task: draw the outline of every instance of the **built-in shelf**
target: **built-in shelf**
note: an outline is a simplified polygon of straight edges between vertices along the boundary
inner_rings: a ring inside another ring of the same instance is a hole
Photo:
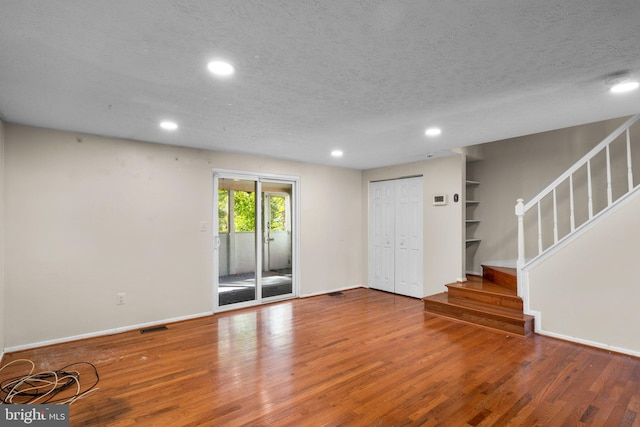
[[[480,242],[480,239],[475,238],[471,235],[475,229],[475,227],[471,227],[466,230],[465,242],[467,246],[472,244],[476,244]],[[475,191],[475,188],[481,183],[473,180],[466,180],[466,188],[472,187]],[[465,219],[465,225],[467,226],[479,224],[481,220],[473,219]],[[466,200],[465,202],[467,207],[478,205],[480,201],[474,200]],[[469,215],[473,209],[470,208],[467,212]],[[471,195],[473,196],[474,191],[471,191]]]

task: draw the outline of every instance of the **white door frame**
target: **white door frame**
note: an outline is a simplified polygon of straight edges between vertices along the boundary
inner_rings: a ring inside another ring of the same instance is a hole
[[[278,300],[298,297],[300,290],[300,177],[294,176],[212,168],[213,188],[212,223],[213,254],[212,259],[213,267],[212,288],[212,311],[217,312],[257,305]],[[220,240],[218,228],[218,178],[253,180],[257,182],[256,197],[257,202],[256,213],[256,283],[256,300],[219,307],[218,289],[219,271],[219,254]],[[291,203],[292,253],[292,294],[262,298],[262,285],[261,281],[262,265],[262,233],[261,208],[262,204],[260,198],[262,182],[277,182],[292,183]]]

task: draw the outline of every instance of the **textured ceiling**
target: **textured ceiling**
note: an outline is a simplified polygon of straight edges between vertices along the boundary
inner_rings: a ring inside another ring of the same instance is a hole
[[[603,80],[605,75],[625,69],[640,80],[640,0],[485,0],[365,0],[281,1],[247,0],[222,1],[200,0],[0,0],[0,111],[7,122],[176,145],[239,152],[364,169],[422,159],[428,153],[611,118],[640,113],[640,92],[616,96],[609,94]],[[234,77],[222,81],[207,73],[206,63],[220,57],[233,63],[237,71]],[[161,119],[172,119],[180,123],[177,131],[169,133],[157,128]],[[424,136],[425,127],[439,125],[443,135],[433,139]],[[342,159],[332,159],[328,152],[337,147],[346,153]]]

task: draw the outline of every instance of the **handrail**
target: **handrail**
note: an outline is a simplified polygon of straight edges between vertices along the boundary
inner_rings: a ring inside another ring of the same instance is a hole
[[[566,171],[556,179],[537,195],[524,205],[525,213],[539,201],[551,192],[555,188],[565,181],[570,176],[587,163],[591,159],[601,152],[608,145],[640,119],[640,114],[639,114],[632,117],[610,134]]]
[[[517,264],[519,276],[525,264],[525,243],[524,220],[525,212],[537,205],[538,217],[537,231],[538,241],[538,256],[551,248],[577,230],[575,222],[574,189],[574,174],[586,164],[587,206],[588,219],[578,229],[594,218],[593,205],[592,174],[592,165],[591,160],[606,149],[607,207],[611,207],[613,203],[612,190],[611,154],[609,147],[619,136],[626,132],[626,153],[627,183],[628,189],[625,195],[633,190],[633,177],[632,172],[630,127],[640,119],[640,113],[627,120],[540,192],[525,204],[523,199],[518,199],[515,210],[518,222],[517,234],[518,238],[518,255]],[[569,179],[569,217],[570,231],[560,239],[558,231],[557,188]],[[541,203],[542,199],[551,194],[553,195],[553,243],[546,248],[543,247]],[[522,296],[519,288],[518,294]]]

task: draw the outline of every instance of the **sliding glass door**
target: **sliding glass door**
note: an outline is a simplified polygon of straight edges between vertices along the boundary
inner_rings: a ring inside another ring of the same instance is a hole
[[[263,224],[261,286],[263,298],[285,295],[293,293],[292,282],[292,258],[293,252],[291,206],[291,199],[293,184],[284,182],[270,182],[262,181],[262,210]]]
[[[297,240],[296,231],[297,181],[232,173],[214,173],[214,185],[217,210],[217,233],[214,232],[216,277],[216,307],[221,308],[239,307],[284,298],[296,296],[296,282]]]

